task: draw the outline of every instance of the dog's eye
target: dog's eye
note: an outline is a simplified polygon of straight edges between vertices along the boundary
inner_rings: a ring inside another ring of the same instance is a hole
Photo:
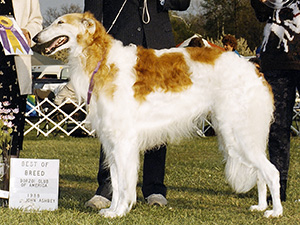
[[[61,24],[65,23],[64,22],[60,20],[60,21],[57,22],[58,25]]]

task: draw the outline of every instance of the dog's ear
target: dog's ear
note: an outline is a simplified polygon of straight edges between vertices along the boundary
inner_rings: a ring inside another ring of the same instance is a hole
[[[93,19],[85,18],[83,19],[82,19],[81,23],[82,21],[82,23],[86,29],[90,34],[94,34],[96,29],[96,24],[94,20]]]

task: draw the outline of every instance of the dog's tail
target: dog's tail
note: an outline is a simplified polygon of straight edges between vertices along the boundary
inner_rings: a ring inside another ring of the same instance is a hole
[[[228,157],[226,161],[225,172],[226,179],[235,192],[240,193],[245,193],[252,189],[256,184],[257,180],[257,171],[252,167],[247,166],[246,164],[242,163],[242,161],[236,158],[233,158],[229,156]]]

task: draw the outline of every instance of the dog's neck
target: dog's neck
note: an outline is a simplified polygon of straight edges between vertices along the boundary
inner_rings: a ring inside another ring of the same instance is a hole
[[[106,32],[106,31],[102,25],[103,24],[97,23],[95,32],[93,35],[86,39],[82,39],[82,41],[83,42],[79,41],[79,46],[82,46],[81,49],[77,49],[80,51],[75,51],[73,57],[78,57],[80,58],[80,62],[81,64],[88,74],[92,74],[92,73],[96,67],[98,62],[102,60],[102,64],[105,64],[107,60],[107,56],[113,42],[113,38],[109,35]],[[76,53],[80,54],[76,56]]]
[[[72,66],[78,69],[82,70],[83,74],[85,74],[84,83],[97,87],[98,90],[102,90],[102,89],[107,83],[111,81],[110,77],[111,73],[109,72],[110,68],[107,64],[108,54],[114,42],[112,37],[105,32],[104,28],[100,27],[100,29],[96,29],[95,35],[94,35],[88,39],[85,39],[85,42],[79,43],[79,46],[71,51],[69,57],[70,61],[69,62]],[[86,87],[85,93],[82,95],[88,96],[88,88],[91,93],[89,95],[92,95],[98,98],[99,93],[93,92],[93,88]]]

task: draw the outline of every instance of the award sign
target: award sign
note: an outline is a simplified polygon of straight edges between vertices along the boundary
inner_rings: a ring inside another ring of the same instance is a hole
[[[0,41],[3,47],[5,55],[32,55],[33,53],[28,44],[24,35],[22,31],[18,26],[16,22],[12,17],[4,16],[0,16]]]
[[[44,210],[48,210],[52,211],[58,209],[58,198],[59,176],[59,160],[37,159],[32,159],[12,158],[10,165],[10,176],[9,199],[9,208],[13,208],[22,209],[26,211],[30,211],[35,210],[39,211]]]

